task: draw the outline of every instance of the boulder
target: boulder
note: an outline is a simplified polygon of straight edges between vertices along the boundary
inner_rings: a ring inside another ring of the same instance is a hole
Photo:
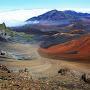
[[[81,76],[81,80],[83,80],[85,82],[90,84],[90,75],[85,73]]]

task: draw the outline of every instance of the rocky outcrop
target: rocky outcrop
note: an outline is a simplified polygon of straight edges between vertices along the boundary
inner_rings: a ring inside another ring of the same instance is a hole
[[[9,32],[9,28],[6,27],[5,23],[1,23],[3,24],[0,24],[0,41],[7,41],[10,37]]]
[[[9,73],[11,71],[4,65],[0,64],[0,70],[5,71]]]
[[[85,73],[81,76],[81,79],[85,82],[90,84],[90,75],[89,75]]]

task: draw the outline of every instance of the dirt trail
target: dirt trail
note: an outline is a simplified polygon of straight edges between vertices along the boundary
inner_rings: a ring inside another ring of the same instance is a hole
[[[29,68],[27,69],[29,70],[31,75],[38,77],[52,76],[53,75],[57,74],[58,70],[62,67],[69,67],[67,68],[78,70],[82,72],[86,72],[90,73],[90,63],[78,62],[69,61],[67,60],[68,61],[60,60],[55,60],[47,58],[42,57],[38,54],[37,49],[39,48],[35,45],[24,44],[20,44],[16,43],[18,44],[9,44],[5,45],[5,46],[4,48],[2,44],[0,47],[1,50],[3,48],[5,50],[12,51],[16,51],[20,53],[27,54],[27,55],[34,54],[37,58],[34,60],[18,60],[8,59],[4,59],[0,58],[0,63],[2,63],[9,67],[11,69],[17,71],[21,69]]]

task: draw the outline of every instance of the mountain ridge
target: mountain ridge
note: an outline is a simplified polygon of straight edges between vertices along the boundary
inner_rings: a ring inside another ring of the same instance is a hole
[[[45,13],[36,17],[33,17],[27,20],[26,21],[26,22],[31,21],[38,20],[36,21],[40,20],[38,21],[49,20],[50,21],[51,20],[52,21],[57,20],[68,19],[73,18],[71,19],[85,18],[89,18],[90,20],[90,14],[89,13],[85,13],[77,12],[71,10],[59,11],[55,9],[56,10],[52,10]]]

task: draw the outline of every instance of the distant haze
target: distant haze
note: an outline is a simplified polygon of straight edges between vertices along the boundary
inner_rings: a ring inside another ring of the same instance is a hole
[[[0,23],[5,22],[7,26],[13,26],[21,24],[23,22],[28,19],[32,17],[37,16],[44,13],[48,11],[48,9],[42,9],[44,10],[40,9],[35,9],[31,10],[17,10],[5,11],[1,11],[0,14]]]
[[[0,11],[0,23],[5,22],[7,26],[12,26],[23,25],[25,20],[26,20],[32,17],[40,15],[46,12],[52,10],[50,9],[30,9],[32,10],[26,9],[27,10],[22,9],[24,10],[13,10],[9,11],[11,10],[7,11]],[[76,10],[74,11],[82,12],[83,10]],[[89,10],[84,10],[84,13],[85,12],[89,12]]]

